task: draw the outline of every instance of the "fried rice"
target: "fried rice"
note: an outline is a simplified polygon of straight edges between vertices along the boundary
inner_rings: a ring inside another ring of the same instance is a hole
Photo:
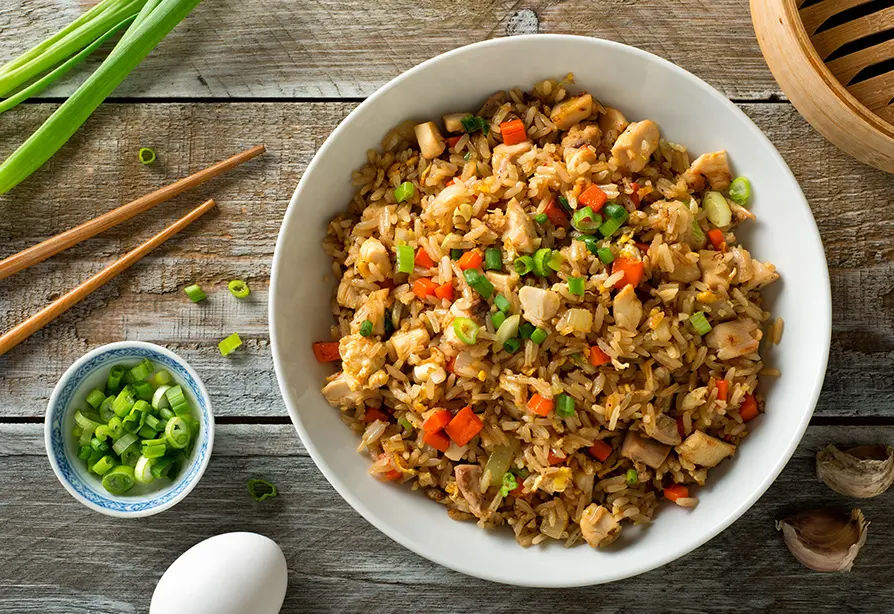
[[[388,132],[353,179],[357,191],[346,212],[332,219],[323,245],[339,284],[332,302],[332,341],[314,344],[318,360],[340,362],[340,370],[328,378],[322,393],[360,439],[359,451],[372,459],[372,476],[408,486],[446,507],[451,519],[475,521],[482,528],[509,526],[523,547],[549,540],[603,547],[616,539],[624,526],[650,522],[663,499],[692,508],[711,468],[733,455],[764,405],[756,387],[764,366],[759,351],[764,327],[770,343],[779,343],[783,325],[762,309],[760,289],[778,278],[774,265],[756,260],[735,240],[736,225],[755,217],[744,205],[739,179],[733,193],[726,151],[710,152],[692,159],[685,147],[664,140],[652,120],[629,122],[620,110],[602,105],[588,92],[572,94],[573,76],[537,83],[531,91],[498,91],[477,111],[445,115],[442,124],[406,122]]]

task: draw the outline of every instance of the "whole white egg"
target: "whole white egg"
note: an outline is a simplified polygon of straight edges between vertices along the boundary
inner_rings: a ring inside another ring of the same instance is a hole
[[[287,585],[287,567],[285,557],[277,544],[265,536],[247,532],[235,532],[215,536],[196,544],[177,558],[162,576],[153,594],[148,614],[278,614],[284,601]]]

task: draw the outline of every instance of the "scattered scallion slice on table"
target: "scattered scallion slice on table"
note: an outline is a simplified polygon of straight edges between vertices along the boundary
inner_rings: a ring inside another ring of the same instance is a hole
[[[240,299],[247,298],[251,293],[250,289],[244,280],[233,280],[228,283],[228,289],[236,298]]]
[[[242,341],[237,333],[233,333],[218,344],[219,350],[222,356],[227,356],[237,349],[242,345]]]
[[[247,484],[248,491],[250,495],[255,501],[260,502],[277,495],[277,489],[275,485],[268,481],[260,479],[250,479]]]
[[[140,162],[144,165],[149,165],[155,162],[156,158],[156,154],[154,150],[150,148],[144,147],[139,149],[138,156]]]
[[[184,288],[184,291],[192,302],[196,303],[205,300],[207,297],[201,287],[197,284],[193,284]]]

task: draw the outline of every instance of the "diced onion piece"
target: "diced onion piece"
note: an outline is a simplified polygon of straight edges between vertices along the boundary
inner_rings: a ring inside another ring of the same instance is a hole
[[[503,476],[509,469],[511,463],[520,446],[520,441],[516,438],[510,438],[510,443],[506,445],[497,446],[491,453],[484,468],[485,473],[490,473],[490,484],[493,486],[499,486],[502,482]]]
[[[496,332],[496,342],[500,348],[505,342],[511,338],[513,338],[517,335],[520,323],[521,317],[519,314],[515,314],[506,318],[505,320]]]
[[[731,210],[726,200],[721,193],[713,191],[707,191],[703,199],[702,205],[710,222],[715,226],[722,228],[728,226],[731,221]]]
[[[592,312],[586,309],[578,308],[574,308],[566,311],[560,318],[556,325],[556,329],[560,334],[565,335],[575,332],[580,332],[587,333],[591,332],[593,317]]]

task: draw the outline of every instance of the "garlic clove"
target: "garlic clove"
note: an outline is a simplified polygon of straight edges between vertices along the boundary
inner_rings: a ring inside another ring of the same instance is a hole
[[[860,510],[855,508],[849,514],[835,510],[827,509],[808,511],[791,516],[776,523],[776,528],[781,531],[787,547],[797,560],[810,569],[821,572],[843,572],[850,571],[861,548],[866,543],[868,524]]]
[[[858,498],[870,498],[882,494],[894,484],[894,449],[881,445],[865,445],[842,451],[832,444],[817,453],[817,477],[833,490],[841,494]]]

